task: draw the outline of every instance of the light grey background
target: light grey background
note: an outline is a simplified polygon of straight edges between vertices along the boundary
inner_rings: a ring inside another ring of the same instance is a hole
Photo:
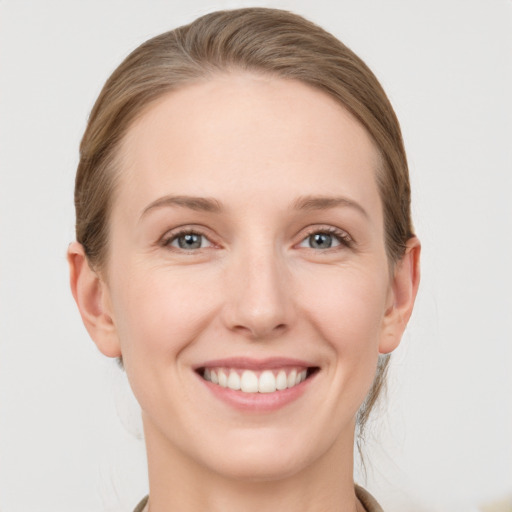
[[[215,9],[254,5],[281,7],[301,13],[333,32],[367,61],[385,86],[401,121],[410,162],[416,227],[423,244],[423,280],[413,320],[394,361],[388,398],[374,421],[366,450],[369,463],[368,486],[390,511],[472,511],[481,503],[512,493],[512,198],[512,3],[508,0],[339,0],[226,1],[130,0],[46,1],[0,0],[0,512],[129,511],[146,490],[144,448],[137,436],[137,409],[130,400],[122,372],[99,354],[85,332],[68,289],[65,251],[73,236],[72,192],[79,140],[92,104],[107,76],[128,52],[146,39]]]

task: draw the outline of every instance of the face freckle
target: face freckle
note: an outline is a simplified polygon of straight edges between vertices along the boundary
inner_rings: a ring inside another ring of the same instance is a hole
[[[141,405],[148,444],[159,443],[200,466],[222,474],[271,478],[293,473],[336,450],[352,451],[354,417],[373,380],[392,292],[384,242],[382,206],[375,177],[379,156],[365,129],[334,99],[300,82],[240,73],[222,75],[168,94],[148,108],[127,133],[121,149],[122,172],[111,218],[111,238],[106,285],[112,316],[130,383]],[[262,386],[263,392],[235,390],[239,386]],[[272,457],[278,448],[282,456]]]

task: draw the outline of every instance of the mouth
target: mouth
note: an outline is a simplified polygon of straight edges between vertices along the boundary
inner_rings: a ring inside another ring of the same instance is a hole
[[[224,366],[218,366],[199,367],[196,371],[201,378],[210,383],[218,387],[249,394],[267,394],[278,393],[298,386],[319,371],[319,367],[309,366],[287,366],[262,369],[254,369]]]

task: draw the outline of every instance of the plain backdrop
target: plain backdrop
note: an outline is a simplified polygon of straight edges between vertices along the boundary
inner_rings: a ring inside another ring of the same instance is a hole
[[[368,463],[367,486],[389,511],[474,511],[483,503],[512,494],[512,98],[512,3],[508,0],[337,0],[255,1],[161,0],[0,0],[0,512],[130,511],[147,490],[144,449],[137,412],[121,369],[98,353],[82,325],[68,287],[66,248],[74,236],[73,184],[80,138],[90,109],[106,78],[128,53],[146,39],[216,9],[254,5],[280,7],[302,14],[334,33],[366,61],[384,85],[401,122],[410,162],[415,224],[423,245],[423,279],[415,313],[399,351],[395,353],[387,398],[374,418],[365,450]]]

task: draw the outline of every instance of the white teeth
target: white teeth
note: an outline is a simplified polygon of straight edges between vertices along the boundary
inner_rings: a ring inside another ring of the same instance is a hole
[[[287,378],[286,373],[284,370],[280,370],[278,374],[276,380],[276,389],[278,390],[282,390],[287,388]]]
[[[287,379],[287,387],[290,388],[296,385],[296,378],[297,374],[296,370],[292,370],[288,376]]]
[[[307,378],[307,370],[297,371],[297,369],[290,370],[288,374],[285,370],[279,370],[275,375],[275,371],[269,370],[262,371],[260,374],[251,370],[243,370],[240,376],[240,370],[218,368],[214,370],[210,368],[205,368],[203,375],[204,379],[225,388],[228,388],[236,391],[239,390],[246,393],[271,393],[293,387],[299,384]]]
[[[249,370],[245,370],[242,375],[241,380],[241,389],[243,392],[254,393],[258,391],[258,376],[253,372]]]
[[[219,385],[225,388],[227,387],[227,385],[228,379],[226,374],[223,370],[219,370],[218,373],[218,381]]]
[[[232,370],[231,369],[227,382],[227,387],[233,390],[240,390],[241,386],[240,378],[237,372]]]
[[[274,375],[271,371],[267,370],[260,375],[259,382],[258,391],[261,393],[271,393],[276,391],[276,380]]]

